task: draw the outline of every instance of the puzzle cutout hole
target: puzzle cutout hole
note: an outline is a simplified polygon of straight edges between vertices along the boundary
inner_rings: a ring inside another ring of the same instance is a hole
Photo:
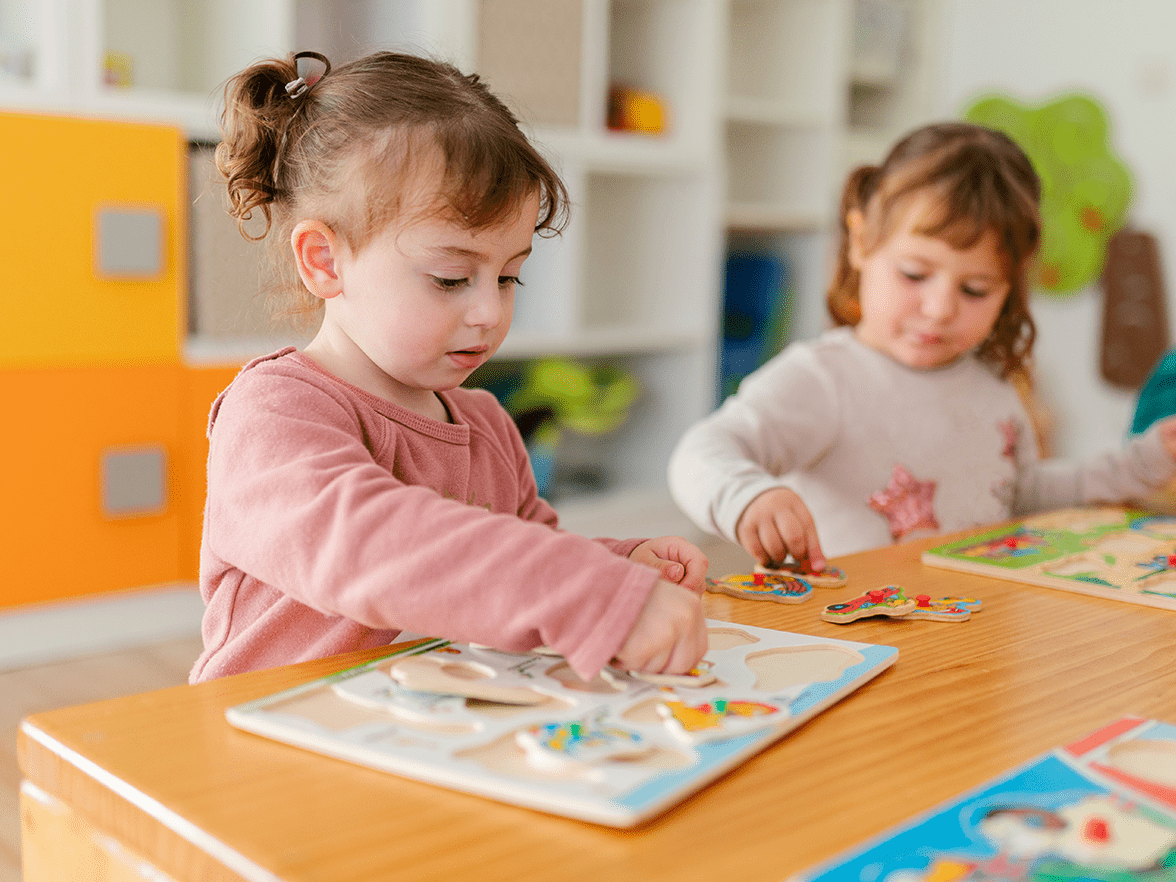
[[[708,633],[708,645],[711,650],[721,651],[754,644],[760,642],[757,638],[742,630],[730,628],[711,628]]]
[[[755,688],[767,692],[774,692],[806,683],[829,682],[837,679],[851,666],[862,661],[862,656],[855,652],[837,647],[817,645],[804,645],[795,647],[773,649],[751,653],[744,659],[748,667],[756,676]]]
[[[1108,752],[1109,764],[1124,773],[1169,786],[1176,786],[1176,742],[1160,740],[1136,740],[1121,743],[1111,747]]]

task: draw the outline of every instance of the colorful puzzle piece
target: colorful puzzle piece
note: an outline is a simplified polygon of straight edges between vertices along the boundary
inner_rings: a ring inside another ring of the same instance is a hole
[[[517,744],[525,751],[528,761],[537,768],[544,769],[564,766],[570,763],[591,764],[609,760],[631,759],[647,753],[653,748],[639,732],[605,724],[598,716],[592,719],[563,721],[530,726],[517,732],[515,738]]]
[[[800,603],[808,599],[813,593],[813,586],[807,580],[787,575],[777,575],[758,573],[727,575],[720,580],[706,579],[706,589],[714,593],[721,593],[743,599],[764,600],[791,604]]]
[[[898,617],[904,616],[916,608],[917,601],[906,596],[904,589],[899,586],[887,586],[882,588],[873,589],[849,601],[831,604],[825,607],[821,614],[821,618],[826,621],[839,624],[846,623],[865,617],[879,616]]]
[[[843,570],[837,566],[828,565],[818,572],[812,570],[803,562],[790,561],[773,568],[756,565],[755,572],[769,575],[799,578],[811,585],[819,588],[823,587],[834,588],[841,587],[847,584],[848,578]]]
[[[982,605],[980,600],[972,598],[964,598],[948,597],[933,599],[928,595],[921,594],[916,596],[916,608],[901,618],[940,621],[964,621],[970,618],[972,612],[979,611]]]
[[[850,601],[828,605],[820,616],[826,621],[841,624],[872,616],[885,616],[902,619],[918,619],[951,622],[964,621],[981,608],[981,601],[973,598],[944,597],[935,599],[925,593],[910,599],[901,586],[888,586],[872,590]]]
[[[668,700],[658,705],[658,712],[677,736],[693,741],[728,737],[761,728],[772,723],[768,718],[787,714],[787,707],[756,701],[716,697],[694,705],[677,700]]]

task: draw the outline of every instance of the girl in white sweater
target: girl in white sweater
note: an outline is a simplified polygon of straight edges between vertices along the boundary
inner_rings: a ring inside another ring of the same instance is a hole
[[[677,503],[699,526],[737,542],[763,565],[781,564],[789,556],[819,570],[826,558],[926,534],[999,521],[1022,513],[1077,503],[1118,502],[1147,495],[1176,474],[1176,420],[1164,421],[1120,450],[1081,464],[1039,460],[1036,432],[1011,378],[1025,372],[1036,332],[1028,310],[1029,272],[1040,242],[1040,181],[1022,150],[1002,133],[955,121],[919,128],[897,143],[881,166],[862,167],[849,176],[842,200],[840,257],[826,303],[835,326],[814,341],[794,343],[744,381],[720,409],[686,432],[669,462],[669,483]]]

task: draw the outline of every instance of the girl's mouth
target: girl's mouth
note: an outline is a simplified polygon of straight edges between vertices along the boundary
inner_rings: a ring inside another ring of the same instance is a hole
[[[449,358],[462,368],[471,369],[480,365],[485,358],[488,348],[484,346],[467,349],[450,351],[448,354]]]

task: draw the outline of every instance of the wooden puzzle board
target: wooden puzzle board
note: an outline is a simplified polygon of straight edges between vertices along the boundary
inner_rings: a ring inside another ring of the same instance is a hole
[[[717,681],[705,686],[659,686],[609,668],[589,684],[578,679],[561,657],[534,653],[511,653],[435,639],[322,679],[227,710],[227,719],[236,727],[311,750],[435,784],[549,812],[618,827],[630,827],[670,807],[834,703],[890,666],[898,656],[896,648],[791,633],[709,620],[710,647],[706,658]],[[410,690],[393,678],[397,665],[412,667],[433,665],[458,678],[487,680],[508,690],[531,689],[542,698],[532,705],[511,705]]]
[[[1126,716],[1073,743],[1043,755],[877,837],[823,865],[791,878],[790,882],[838,882],[868,879],[878,882],[922,882],[983,879],[992,882],[1043,880],[1082,882],[1158,881],[1176,879],[1176,728],[1169,723]]]
[[[930,565],[1161,608],[1176,610],[1176,517],[1117,507],[1067,509],[1037,516],[926,551],[921,560]]]

